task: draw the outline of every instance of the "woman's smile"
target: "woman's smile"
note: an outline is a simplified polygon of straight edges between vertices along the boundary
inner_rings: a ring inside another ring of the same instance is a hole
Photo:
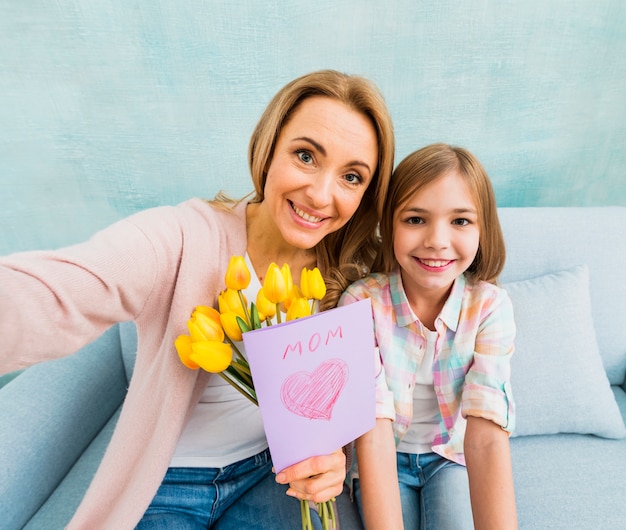
[[[292,209],[297,216],[308,223],[315,224],[321,223],[326,217],[319,216],[312,213],[308,213],[303,209],[297,206],[293,202],[287,201],[291,204]]]
[[[285,124],[277,140],[271,162],[268,168],[259,229],[277,245],[306,249],[314,248],[325,236],[342,228],[355,213],[376,171],[378,158],[377,139],[375,129],[368,118],[337,100],[322,96],[314,96],[303,101]]]

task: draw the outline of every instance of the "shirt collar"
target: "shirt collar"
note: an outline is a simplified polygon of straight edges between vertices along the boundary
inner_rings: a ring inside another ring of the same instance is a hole
[[[418,321],[410,305],[403,287],[399,268],[389,274],[390,292],[396,318],[397,324],[402,327],[407,326],[413,322]],[[438,317],[451,331],[456,331],[460,317],[461,306],[466,283],[466,279],[463,274],[454,281],[451,292],[442,309]]]

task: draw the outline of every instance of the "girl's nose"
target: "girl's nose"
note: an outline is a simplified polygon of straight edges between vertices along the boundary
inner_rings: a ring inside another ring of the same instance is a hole
[[[446,249],[449,245],[449,232],[447,227],[439,223],[436,223],[431,225],[427,233],[424,243],[427,248],[440,249]]]

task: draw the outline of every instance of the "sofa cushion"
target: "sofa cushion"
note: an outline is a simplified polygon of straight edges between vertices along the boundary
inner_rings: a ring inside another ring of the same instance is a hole
[[[65,528],[76,511],[97,469],[107,447],[118,419],[121,407],[118,410],[82,454],[79,459],[70,470],[59,485],[41,507],[21,530],[60,529]]]
[[[626,503],[622,501],[626,479],[626,439],[616,440],[602,439],[594,436],[577,434],[559,434],[543,436],[521,436],[511,440],[511,455],[514,475],[515,491],[520,529],[612,529],[623,528],[626,520]],[[616,385],[617,397],[622,403],[626,415],[626,394]]]
[[[597,341],[609,381],[614,385],[624,385],[626,374],[626,312],[623,307],[626,296],[626,285],[622,264],[626,262],[626,238],[623,233],[626,222],[626,206],[616,207],[544,207],[500,208],[498,212],[506,243],[507,260],[501,278],[502,283],[524,280],[568,269],[576,265],[587,265],[589,269],[591,302]]]
[[[538,434],[571,433],[591,434],[608,438],[619,438],[626,435],[626,430],[603,366],[596,339],[591,312],[588,270],[585,265],[532,279],[503,284],[513,303],[517,328],[516,349],[512,359],[512,373],[511,380],[517,411],[516,436]]]
[[[38,364],[30,367],[4,387],[0,393],[0,500],[1,528],[21,528],[47,499],[122,403],[126,393],[127,384],[120,352],[120,338],[117,326],[113,326],[98,339],[71,356]],[[52,526],[43,526],[39,528],[55,528]]]

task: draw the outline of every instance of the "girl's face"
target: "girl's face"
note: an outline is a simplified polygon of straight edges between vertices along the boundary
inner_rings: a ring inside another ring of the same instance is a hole
[[[465,181],[455,170],[441,176],[417,192],[399,208],[394,217],[394,254],[400,266],[404,288],[410,301],[425,296],[445,297],[452,284],[456,278],[469,268],[477,254],[479,243],[478,211]]]
[[[367,118],[338,101],[328,97],[314,96],[303,101],[280,132],[268,171],[263,202],[274,224],[287,244],[302,249],[312,248],[328,234],[340,229],[355,213],[376,170],[378,158],[378,147],[375,129]]]

